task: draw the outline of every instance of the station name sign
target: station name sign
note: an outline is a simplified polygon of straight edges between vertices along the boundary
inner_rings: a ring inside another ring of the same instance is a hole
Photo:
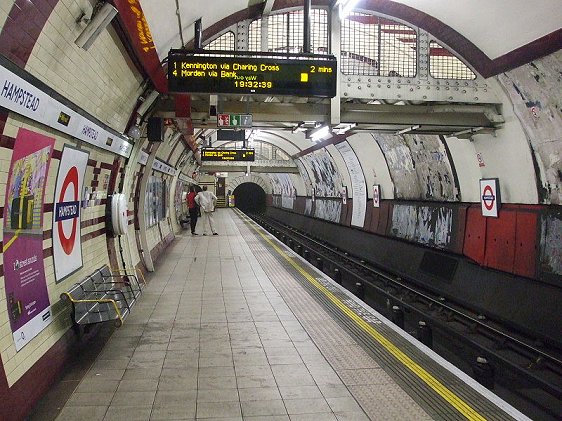
[[[228,149],[206,148],[201,148],[201,161],[253,161],[255,160],[255,149]]]
[[[262,58],[250,57],[224,57],[195,55],[184,53],[170,53],[168,60],[168,73],[169,91],[179,93],[241,94],[286,95],[308,97],[324,97],[331,98],[336,95],[336,59],[326,55],[326,59],[316,58],[291,59],[266,57]]]

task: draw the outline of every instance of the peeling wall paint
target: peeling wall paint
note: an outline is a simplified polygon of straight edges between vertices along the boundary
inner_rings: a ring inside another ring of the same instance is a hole
[[[562,211],[556,212],[558,213],[544,214],[541,220],[541,251],[540,255],[542,271],[548,273],[562,275]]]
[[[268,173],[267,176],[271,183],[273,190],[273,194],[281,196],[281,207],[289,209],[294,209],[294,202],[296,198],[296,189],[289,174],[285,173]]]
[[[536,158],[540,173],[538,176],[543,186],[543,203],[562,204],[562,50],[511,71],[497,76],[500,82],[510,97],[516,114],[527,134],[530,145]]]
[[[314,217],[319,218],[333,222],[339,222],[342,208],[342,204],[341,200],[318,199],[318,197],[315,201]]]
[[[445,249],[451,244],[451,234],[453,226],[453,210],[448,208],[428,206],[402,205],[398,204],[393,206],[392,223],[390,232],[393,236],[437,248]]]
[[[377,141],[385,156],[394,185],[396,198],[414,200],[457,201],[457,189],[455,185],[451,167],[445,149],[438,136],[424,135],[408,135],[400,136],[384,134],[373,134],[373,138]]]
[[[331,157],[324,148],[304,156],[298,160],[302,163],[307,173],[315,195],[319,197],[339,197],[342,185],[342,179]],[[299,165],[299,170],[301,169]]]

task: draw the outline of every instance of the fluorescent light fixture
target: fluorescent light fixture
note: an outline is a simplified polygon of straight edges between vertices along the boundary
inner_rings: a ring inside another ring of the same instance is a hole
[[[74,43],[84,50],[88,50],[99,35],[108,25],[118,12],[116,8],[106,2],[101,8],[91,19],[80,35],[78,37]]]
[[[338,135],[342,135],[346,133],[348,131],[357,126],[357,124],[355,123],[341,123],[333,128],[334,133]]]
[[[309,135],[309,137],[312,141],[317,142],[318,142],[327,138],[331,135],[331,131],[329,126],[327,125],[311,131]]]
[[[446,137],[456,137],[458,138],[462,136],[467,135],[466,137],[468,138],[473,134],[475,134],[485,129],[484,127],[475,127],[477,128],[472,128],[456,132],[449,135]]]
[[[419,129],[422,126],[420,125],[415,125],[398,131],[394,134],[398,135],[405,134],[412,131]]]
[[[360,0],[337,0],[336,5],[339,9],[339,14],[340,20],[342,20],[346,18],[351,12],[355,7],[359,1]]]

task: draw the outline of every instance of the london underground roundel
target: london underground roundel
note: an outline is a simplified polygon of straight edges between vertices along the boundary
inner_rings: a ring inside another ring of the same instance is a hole
[[[72,273],[82,267],[81,231],[80,226],[81,193],[83,189],[84,174],[88,159],[89,153],[65,146],[63,150],[59,166],[54,198],[53,221],[53,255],[56,281],[59,282]]]
[[[482,215],[488,217],[498,217],[499,210],[500,206],[500,199],[499,180],[496,178],[492,179],[480,179],[480,199],[481,203]]]
[[[55,209],[55,219],[59,236],[59,241],[64,252],[68,255],[72,253],[75,244],[77,227],[80,215],[79,213],[80,205],[78,193],[78,173],[77,169],[74,165],[68,172],[63,182],[59,200],[56,204]],[[69,237],[65,234],[63,225],[65,220],[71,220],[72,224]],[[64,200],[70,190],[71,194],[70,201]]]

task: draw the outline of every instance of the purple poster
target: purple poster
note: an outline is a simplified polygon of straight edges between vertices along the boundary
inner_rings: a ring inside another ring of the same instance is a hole
[[[55,139],[21,128],[17,135],[11,161],[5,197],[4,218],[3,253],[5,285],[9,319],[17,352],[45,328],[52,320],[43,260],[43,203],[46,180]]]

